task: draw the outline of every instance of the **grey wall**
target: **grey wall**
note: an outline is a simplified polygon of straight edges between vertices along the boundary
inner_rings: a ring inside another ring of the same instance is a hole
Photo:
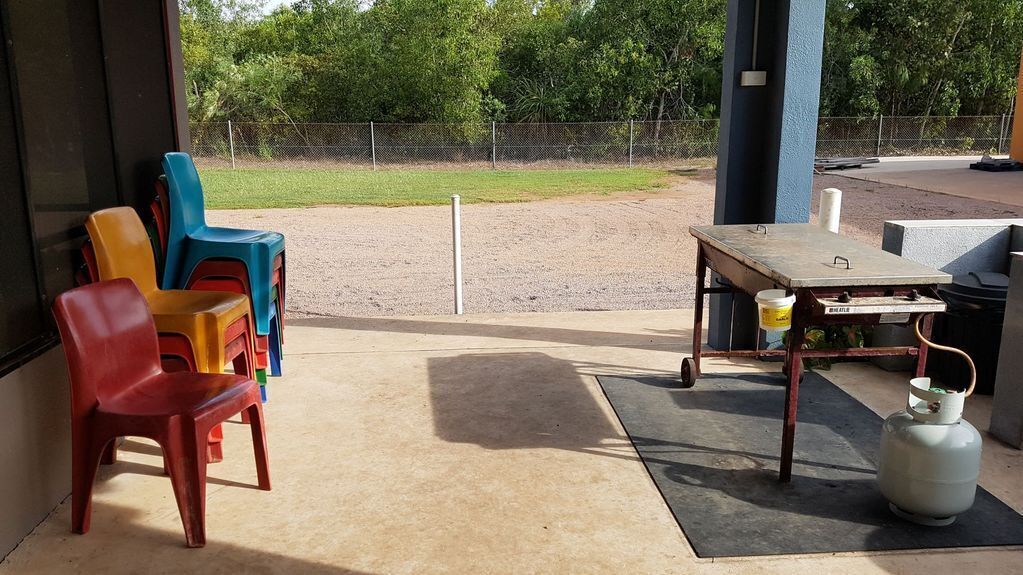
[[[50,350],[34,360],[0,379],[0,430],[0,547],[0,556],[7,555],[70,491],[70,420],[69,391],[62,349],[58,347]]]
[[[906,220],[885,222],[881,249],[918,263],[937,268],[953,275],[965,274],[974,271],[986,271],[1008,273],[1010,251],[1023,249],[1023,220],[1013,219],[1000,220],[992,219],[977,219],[973,220]],[[910,345],[916,340],[908,326],[879,325],[874,328],[874,346],[887,346]],[[871,359],[874,364],[891,371],[905,371],[911,369],[915,361],[911,358],[881,357]]]
[[[1019,449],[1023,448],[1023,379],[1019,378],[1023,370],[1023,356],[1019,353],[1023,346],[1023,253],[1012,253],[1011,258],[1010,284],[1006,305],[1006,311],[1002,334],[989,430],[991,434],[1003,441]]]
[[[953,275],[968,273],[972,271],[991,271],[1008,273],[1009,253],[1023,238],[1023,233],[1018,232],[1015,224],[1023,223],[1021,220],[978,220],[913,220],[885,222],[882,249],[922,264],[937,268]]]

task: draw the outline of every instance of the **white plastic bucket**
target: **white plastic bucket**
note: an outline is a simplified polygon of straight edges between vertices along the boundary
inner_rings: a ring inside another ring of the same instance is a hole
[[[759,324],[761,329],[770,332],[786,331],[791,328],[792,310],[795,300],[795,295],[786,295],[786,291],[781,289],[771,289],[758,292],[755,297],[759,310]]]

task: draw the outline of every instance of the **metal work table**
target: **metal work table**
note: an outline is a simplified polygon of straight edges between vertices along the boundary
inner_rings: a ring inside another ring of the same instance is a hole
[[[690,226],[690,233],[698,240],[696,301],[692,357],[683,358],[681,369],[682,387],[693,387],[700,374],[700,357],[761,357],[784,356],[784,371],[787,377],[780,471],[780,481],[790,481],[799,385],[803,358],[831,357],[917,356],[916,376],[923,376],[927,352],[926,346],[908,346],[811,350],[803,349],[806,329],[811,326],[828,324],[871,325],[882,323],[908,324],[922,315],[921,332],[929,337],[934,313],[945,311],[945,304],[937,296],[936,285],[952,282],[950,275],[809,224],[762,224],[755,225]],[[785,348],[776,350],[736,350],[702,351],[703,298],[706,294],[743,292],[752,295],[767,289],[783,289],[796,298]],[[719,286],[705,286],[708,267],[720,275]]]

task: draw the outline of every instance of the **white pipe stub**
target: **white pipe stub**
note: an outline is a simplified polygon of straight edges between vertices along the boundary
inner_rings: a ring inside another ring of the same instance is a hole
[[[829,188],[822,190],[820,200],[819,219],[819,223],[821,227],[835,233],[839,233],[842,196],[842,191],[836,188]]]
[[[459,195],[451,195],[452,215],[452,226],[454,281],[454,300],[455,314],[463,314],[463,297],[461,243],[461,228],[460,199]]]

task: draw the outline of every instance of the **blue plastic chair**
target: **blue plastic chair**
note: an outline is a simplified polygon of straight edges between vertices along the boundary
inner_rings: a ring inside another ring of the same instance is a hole
[[[275,257],[284,251],[285,243],[283,235],[275,232],[213,227],[207,226],[205,221],[203,191],[194,163],[188,154],[179,152],[166,153],[162,163],[167,179],[170,201],[170,222],[162,289],[183,289],[195,267],[204,260],[210,258],[228,258],[242,261],[248,271],[257,335],[269,335],[271,330],[270,308],[272,267]]]
[[[282,374],[281,358],[282,352],[280,337],[281,324],[277,315],[276,306],[272,305],[270,313],[270,327],[268,347],[268,359],[270,375],[274,377],[280,377]]]

